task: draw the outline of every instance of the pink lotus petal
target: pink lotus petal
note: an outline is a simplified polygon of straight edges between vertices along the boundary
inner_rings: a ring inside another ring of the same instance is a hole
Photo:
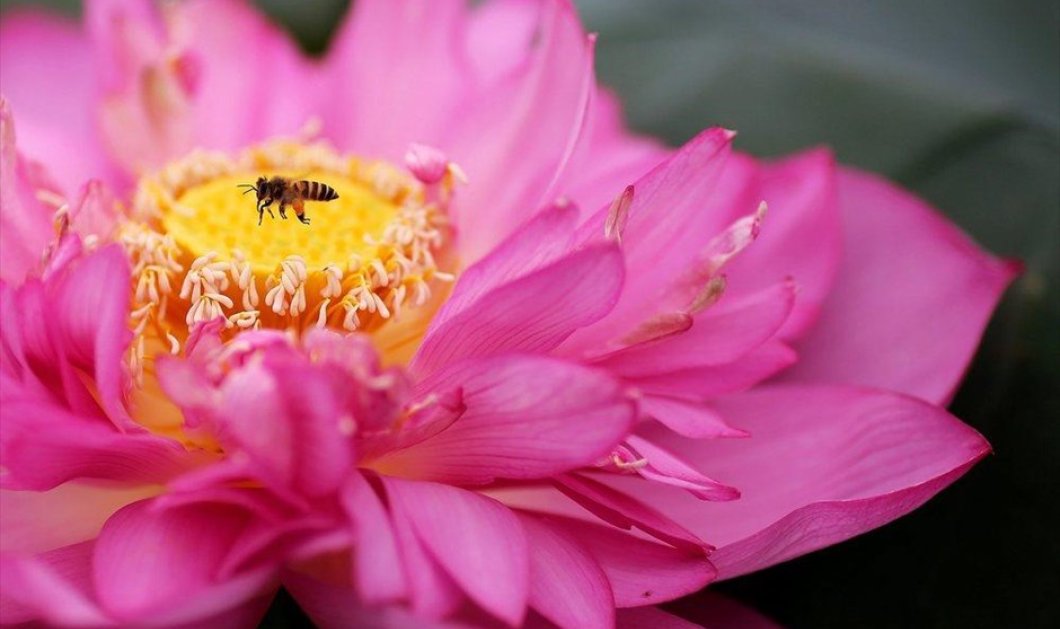
[[[577,365],[543,357],[504,356],[453,365],[422,385],[426,389],[462,386],[466,411],[454,424],[434,437],[404,450],[393,452],[371,463],[372,467],[402,476],[428,479],[459,484],[486,484],[498,478],[520,479],[545,477],[592,463],[606,455],[631,429],[634,416],[633,404],[623,397],[620,385],[605,373]]]
[[[835,382],[879,387],[899,391],[934,402],[948,401],[974,352],[987,321],[1003,291],[1017,273],[1015,265],[997,260],[982,250],[922,201],[880,178],[852,169],[841,170],[839,184],[846,252],[840,277],[825,306],[818,324],[798,346],[802,360],[790,379],[803,382]]]
[[[432,320],[434,327],[463,311],[492,290],[528,275],[534,271],[554,262],[573,248],[573,232],[579,211],[569,204],[557,204],[542,210],[526,223],[515,230],[486,256],[462,272],[452,293]]]
[[[0,97],[0,270],[0,278],[7,282],[19,283],[29,273],[40,268],[45,248],[54,236],[52,219],[55,209],[41,202],[37,197],[41,175],[33,172],[36,167],[20,155],[16,148],[15,130],[9,105],[6,100]]]
[[[90,541],[63,547],[32,557],[0,556],[0,596],[4,600],[0,607],[6,617],[0,619],[4,624],[39,619],[58,626],[87,626],[104,627],[115,625],[91,598],[91,558],[94,544]]]
[[[19,145],[26,155],[45,164],[66,195],[72,195],[90,178],[100,178],[112,187],[124,181],[103,150],[95,116],[96,93],[94,59],[87,39],[76,24],[49,13],[20,9],[5,12],[0,21],[0,95],[9,100],[18,118]]]
[[[604,571],[613,591],[616,605],[620,608],[659,604],[697,591],[712,581],[718,573],[703,554],[691,553],[632,536],[603,526],[570,519],[552,518],[549,523],[558,527],[584,547]]]
[[[748,437],[748,432],[729,426],[717,412],[701,403],[655,395],[646,395],[638,400],[641,411],[681,435],[695,439],[731,437]]]
[[[745,390],[796,363],[795,352],[779,341],[769,341],[733,363],[721,366],[709,366],[638,377],[635,381],[637,387],[647,394],[669,396],[693,400],[702,400]]]
[[[726,265],[726,273],[733,296],[764,290],[788,278],[793,278],[798,287],[798,296],[790,319],[786,322],[781,334],[784,338],[793,338],[803,333],[817,318],[821,305],[832,287],[841,262],[842,246],[841,224],[836,189],[837,170],[832,153],[824,148],[798,154],[761,167],[758,185],[759,195],[768,205],[769,210],[755,244]]]
[[[481,626],[454,620],[430,619],[397,606],[363,606],[357,601],[355,592],[348,587],[324,581],[303,573],[288,571],[283,576],[284,587],[295,599],[300,607],[310,618],[315,626],[321,629],[348,629],[352,627],[369,627],[373,629],[406,629],[413,627],[420,629],[471,629]]]
[[[574,335],[564,346],[564,351],[578,356],[630,331],[657,314],[677,310],[689,301],[678,295],[679,305],[661,299],[673,300],[673,284],[683,278],[696,263],[705,245],[716,235],[724,231],[728,218],[721,210],[732,206],[754,208],[745,191],[753,173],[753,165],[745,172],[719,180],[726,167],[733,133],[725,129],[715,128],[703,132],[650,172],[633,183],[633,197],[622,238],[622,248],[629,269],[639,270],[629,277],[618,304],[608,316],[597,324]],[[603,207],[584,222],[579,232],[585,239],[603,235],[609,207]]]
[[[683,461],[672,453],[642,437],[632,435],[627,438],[623,447],[630,449],[634,459],[642,463],[634,466],[634,471],[645,479],[666,484],[685,489],[698,498],[705,500],[727,501],[737,499],[741,496],[738,489],[725,485],[706,476]]]
[[[581,474],[569,474],[555,478],[552,482],[561,492],[600,519],[620,528],[629,530],[635,527],[651,536],[689,553],[704,553],[711,548],[689,530],[655,509],[648,501],[642,502],[631,495],[619,491]],[[550,497],[549,502],[554,501],[555,497]]]
[[[467,30],[467,55],[477,78],[482,83],[489,84],[514,71],[521,65],[529,62],[533,38],[537,31],[545,3],[537,0],[493,0],[481,4],[471,13]]]
[[[0,412],[0,451],[6,472],[0,479],[0,486],[11,489],[47,490],[74,479],[100,479],[149,484],[162,482],[202,461],[201,454],[188,452],[178,443],[167,438],[144,434],[124,435],[101,423],[72,414],[56,406],[33,401],[5,401]]]
[[[537,210],[554,199],[557,186],[580,141],[584,140],[594,86],[592,37],[585,35],[570,0],[546,0],[542,9],[540,29],[530,60],[513,73],[494,83],[462,111],[458,124],[443,147],[464,170],[472,184],[457,198],[456,217],[461,257],[470,262],[477,260]]]
[[[560,627],[570,629],[614,626],[615,602],[608,579],[589,553],[559,527],[550,525],[548,521],[526,514],[519,514],[531,548],[530,559],[530,603],[534,610]]]
[[[137,486],[97,484],[79,482],[63,484],[46,492],[0,490],[0,553],[37,553],[93,539],[109,516],[125,505],[157,494],[162,487],[147,485]]]
[[[662,431],[650,431],[652,439],[705,472],[725,479],[741,489],[742,499],[728,503],[705,503],[674,489],[654,486],[645,492],[642,484],[619,476],[606,477],[609,484],[634,495],[648,495],[660,510],[719,547],[711,557],[725,578],[750,572],[843,540],[883,524],[915,508],[965,472],[990,450],[980,435],[939,408],[914,399],[879,391],[837,387],[784,386],[762,388],[715,402],[719,412],[732,423],[751,432],[751,439],[694,441]]]
[[[142,501],[125,507],[108,520],[96,541],[93,566],[93,580],[100,603],[110,613],[120,618],[135,618],[143,614],[157,614],[159,609],[166,609],[173,618],[211,615],[245,600],[256,598],[269,584],[268,573],[248,574],[244,579],[230,579],[222,585],[217,581],[216,573],[229,549],[248,522],[246,511],[218,505],[194,507],[156,512],[150,508],[150,501]]]
[[[449,616],[459,609],[464,600],[461,587],[441,564],[440,560],[434,557],[420,538],[413,524],[411,511],[415,505],[406,505],[404,501],[389,498],[389,485],[383,477],[382,482],[387,497],[392,525],[400,554],[406,582],[408,586],[410,607],[419,616],[435,620]]]
[[[702,626],[666,612],[654,607],[638,607],[618,610],[616,629],[702,629]],[[716,629],[712,626],[706,629]]]
[[[722,365],[733,362],[773,337],[787,318],[795,302],[795,285],[789,281],[749,295],[730,299],[723,298],[721,302],[696,316],[691,328],[683,333],[636,345],[603,356],[597,363],[628,378],[703,366]]]
[[[525,613],[529,592],[529,577],[530,569],[526,536],[520,522],[510,510],[492,499],[467,491],[440,484],[384,478],[388,499],[393,503],[399,503],[421,543],[471,599],[495,616],[514,626],[520,623]]]
[[[624,275],[622,254],[613,243],[590,246],[574,252],[526,276],[490,291],[460,313],[429,329],[410,366],[412,373],[428,375],[446,365],[462,359],[512,352],[544,353],[554,348],[578,328],[598,320],[610,310],[621,289]]]
[[[355,539],[354,544],[354,558],[353,581],[360,599],[369,605],[393,602],[405,597],[408,590],[403,573],[403,567],[394,531],[382,501],[366,478],[359,473],[351,475],[344,485],[341,496],[343,507],[353,526]]]
[[[460,40],[467,10],[464,2],[449,0],[418,0],[396,3],[385,0],[365,0],[354,7],[337,33],[325,62],[329,103],[323,114],[326,133],[339,145],[371,157],[398,159],[411,142],[422,142],[449,149],[439,141],[467,90],[469,74],[460,57]]]
[[[565,194],[576,203],[583,212],[582,218],[590,216],[609,203],[627,186],[634,183],[669,157],[670,151],[658,140],[644,136],[633,135],[625,126],[618,97],[609,90],[597,86],[593,102],[592,133],[581,155],[576,156],[577,176],[569,179]]]

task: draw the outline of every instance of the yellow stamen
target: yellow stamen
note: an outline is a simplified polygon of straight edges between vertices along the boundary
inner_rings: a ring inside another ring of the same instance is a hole
[[[144,353],[144,338],[161,340],[171,351],[178,351],[193,325],[221,317],[230,331],[267,327],[299,332],[315,326],[373,333],[405,310],[433,303],[432,288],[453,276],[440,271],[436,261],[447,236],[444,207],[452,193],[448,188],[434,194],[410,174],[387,163],[362,161],[340,155],[322,145],[276,142],[246,150],[236,158],[214,153],[195,153],[140,182],[129,221],[120,226],[119,236],[133,264],[133,298],[131,325],[137,336],[131,358],[134,373],[140,374],[152,355]],[[328,202],[305,201],[305,212],[313,222],[307,226],[296,221],[293,207],[286,208],[288,220],[280,219],[277,202],[271,206],[277,217],[266,216],[259,227],[254,194],[244,195],[236,185],[278,175],[293,180],[316,180],[335,188],[339,198]]]

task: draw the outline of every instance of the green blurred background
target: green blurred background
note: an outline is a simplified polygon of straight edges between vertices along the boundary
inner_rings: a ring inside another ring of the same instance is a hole
[[[576,0],[589,29],[599,32],[598,69],[601,80],[622,94],[632,126],[678,145],[705,126],[720,124],[740,131],[736,146],[762,155],[777,155],[815,144],[830,144],[843,162],[882,172],[922,195],[992,251],[1024,260],[1028,270],[1007,294],[952,410],[989,437],[996,453],[913,515],[850,542],[714,587],[788,626],[933,627],[1060,627],[1060,290],[1060,2],[1025,0],[636,0]],[[341,0],[258,1],[310,51],[320,53],[348,3]],[[289,598],[281,597],[271,608],[264,627],[291,627],[306,623]],[[0,8],[33,3],[76,13],[79,2],[0,0]],[[694,596],[671,605],[675,611],[694,619],[702,605]]]

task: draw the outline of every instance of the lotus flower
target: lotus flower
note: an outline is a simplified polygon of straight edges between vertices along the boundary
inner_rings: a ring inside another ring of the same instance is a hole
[[[0,34],[0,128],[2,316],[2,621],[75,626],[252,626],[281,584],[321,627],[458,625],[657,626],[682,622],[651,606],[852,537],[907,513],[960,476],[990,450],[984,438],[943,410],[1014,267],[986,254],[924,203],[876,176],[837,166],[826,148],[767,163],[731,150],[734,132],[710,128],[675,151],[624,130],[616,99],[593,81],[593,44],[568,1],[358,0],[323,61],[304,59],[282,33],[244,2],[212,0],[164,4],[102,1],[87,3],[82,27],[35,11],[8,12]],[[263,175],[327,183],[339,199],[303,205],[312,225],[259,214],[237,186]]]

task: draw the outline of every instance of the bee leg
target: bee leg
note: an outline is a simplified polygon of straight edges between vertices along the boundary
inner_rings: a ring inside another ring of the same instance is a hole
[[[285,220],[287,219],[286,210],[286,203],[283,201],[281,201],[278,210],[281,218]]]
[[[297,217],[299,221],[303,224],[307,225],[311,224],[309,218],[305,216],[304,211],[304,203],[301,199],[296,199],[293,204],[294,209]]]
[[[259,224],[260,226],[263,218],[263,212],[268,211],[270,218],[275,218],[273,213],[269,206],[272,204],[272,200],[269,200],[259,205],[258,209],[259,215]]]

